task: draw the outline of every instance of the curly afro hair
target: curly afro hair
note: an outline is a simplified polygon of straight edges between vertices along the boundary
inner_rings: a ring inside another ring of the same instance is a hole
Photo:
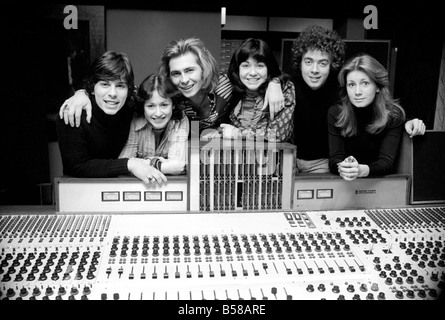
[[[319,50],[328,53],[331,59],[331,68],[338,71],[343,65],[345,57],[345,43],[337,33],[337,32],[325,28],[320,26],[311,26],[304,30],[293,43],[292,50],[292,61],[294,70],[299,74],[300,67],[303,55],[310,50]]]

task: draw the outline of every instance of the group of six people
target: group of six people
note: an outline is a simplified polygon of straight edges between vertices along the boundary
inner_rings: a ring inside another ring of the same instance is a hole
[[[345,63],[345,43],[335,31],[318,26],[306,28],[293,43],[292,58],[297,75],[294,79],[281,71],[271,49],[264,40],[251,38],[244,40],[232,56],[227,75],[219,73],[217,62],[201,40],[194,37],[171,42],[163,52],[158,70],[144,79],[139,86],[135,86],[132,66],[126,54],[107,51],[93,63],[84,87],[63,103],[57,121],[57,130],[64,174],[77,177],[110,177],[131,174],[147,183],[167,181],[166,175],[184,174],[186,166],[190,121],[199,121],[199,134],[202,139],[259,139],[275,142],[289,142],[297,146],[296,170],[305,173],[334,173],[349,181],[370,175],[384,175],[392,172],[404,127],[410,137],[425,134],[425,125],[419,118],[406,121],[404,110],[390,94],[388,71],[375,59],[367,53],[354,57]]]

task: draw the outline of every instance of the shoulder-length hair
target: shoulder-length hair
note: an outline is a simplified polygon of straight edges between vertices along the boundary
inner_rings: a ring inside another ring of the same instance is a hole
[[[239,76],[239,66],[251,57],[259,62],[265,63],[268,73],[267,81],[260,86],[259,93],[264,94],[270,80],[276,77],[280,77],[282,73],[270,47],[264,40],[260,39],[248,38],[241,43],[232,56],[228,69],[228,77],[233,86],[234,93],[243,93],[246,91],[246,87],[242,82]]]
[[[342,67],[345,57],[345,43],[341,38],[336,31],[315,25],[305,29],[293,43],[291,51],[293,67],[297,74],[301,76],[301,65],[303,56],[310,50],[317,50],[329,54],[331,63],[330,66],[332,70],[337,71]]]
[[[91,97],[94,92],[94,86],[100,81],[124,81],[128,87],[128,96],[125,104],[128,105],[133,106],[135,99],[135,90],[133,69],[128,56],[124,53],[119,53],[112,51],[107,51],[93,62],[86,80],[86,90]]]
[[[388,73],[384,66],[371,56],[366,54],[361,54],[350,59],[340,71],[338,75],[338,80],[340,87],[340,113],[337,121],[336,126],[340,128],[343,136],[348,137],[353,136],[357,134],[357,125],[352,103],[350,102],[347,91],[347,75],[353,71],[360,71],[366,74],[370,80],[374,82],[379,90],[376,94],[373,102],[371,106],[373,109],[373,121],[366,127],[366,131],[372,134],[378,133],[384,129],[387,124],[394,125],[399,124],[405,120],[405,112],[396,99],[393,99],[389,87],[390,85]]]
[[[144,116],[144,105],[145,101],[151,99],[153,95],[153,92],[157,91],[160,96],[167,99],[172,99],[173,109],[172,119],[177,120],[182,119],[183,115],[182,111],[174,106],[178,105],[177,104],[180,96],[180,93],[177,88],[174,84],[169,77],[159,74],[154,73],[149,75],[142,81],[137,90],[136,101],[136,107],[135,111],[137,116]]]
[[[211,53],[200,39],[195,37],[183,39],[171,42],[167,48],[164,51],[161,57],[161,61],[159,67],[158,72],[166,76],[170,76],[170,68],[169,64],[171,59],[181,56],[189,52],[196,56],[198,65],[201,67],[203,80],[203,91],[208,93],[214,90],[217,86],[219,75],[218,65],[215,59]]]

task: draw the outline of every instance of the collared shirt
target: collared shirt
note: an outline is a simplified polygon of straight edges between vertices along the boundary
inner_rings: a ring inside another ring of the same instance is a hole
[[[128,140],[119,157],[122,158],[131,158],[133,157],[146,159],[150,159],[154,157],[162,157],[172,159],[178,159],[187,163],[187,155],[189,128],[189,121],[185,114],[181,120],[170,120],[168,123],[164,133],[156,148],[156,143],[155,134],[153,131],[153,127],[145,117],[134,117],[131,124]]]
[[[200,107],[194,107],[189,99],[185,97],[181,98],[177,106],[180,109],[184,111],[190,121],[199,120],[199,128],[200,132],[206,129],[219,127],[219,124],[229,122],[228,116],[231,107],[229,103],[232,93],[232,86],[227,76],[220,73],[217,86],[213,92],[208,92],[207,97],[210,111],[208,116],[202,119],[196,112]]]

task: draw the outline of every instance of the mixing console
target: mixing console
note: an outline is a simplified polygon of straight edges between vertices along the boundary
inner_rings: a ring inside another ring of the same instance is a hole
[[[130,214],[4,214],[0,216],[0,299],[47,300],[198,300],[204,299],[263,300],[317,299],[376,300],[418,299],[433,300],[438,298],[445,285],[445,207],[415,207],[395,209],[321,211],[284,211],[225,213],[211,213],[189,212],[182,214]]]

